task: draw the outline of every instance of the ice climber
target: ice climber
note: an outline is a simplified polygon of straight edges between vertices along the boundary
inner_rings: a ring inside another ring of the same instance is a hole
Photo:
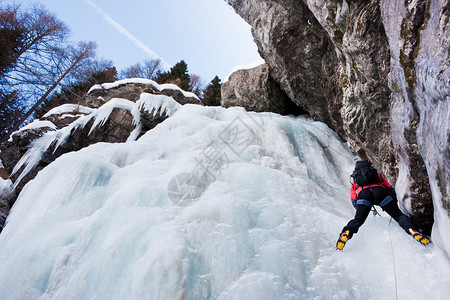
[[[417,227],[412,222],[409,217],[403,214],[398,207],[396,195],[394,188],[371,165],[369,161],[357,161],[355,165],[355,169],[352,174],[353,179],[351,187],[351,200],[353,205],[356,209],[355,217],[343,228],[336,245],[337,250],[342,250],[348,240],[352,238],[353,234],[357,233],[359,228],[365,221],[373,205],[378,205],[394,219],[398,222],[401,227],[409,234],[423,245],[427,245],[431,240],[419,231]]]

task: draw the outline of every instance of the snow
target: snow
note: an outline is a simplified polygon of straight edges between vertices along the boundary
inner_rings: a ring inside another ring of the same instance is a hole
[[[31,130],[35,129],[44,128],[46,127],[51,129],[52,130],[56,130],[56,126],[50,121],[34,120],[34,121],[28,124],[16,131],[11,134],[8,140],[10,142],[14,141],[13,140],[13,136],[25,130]]]
[[[81,114],[87,114],[91,113],[94,109],[87,107],[75,104],[63,104],[63,105],[53,108],[42,117],[48,117],[55,114],[63,114],[66,112],[78,112]],[[47,127],[53,130],[57,130],[57,127],[50,121],[37,119],[29,124],[12,133],[8,141],[12,141],[12,137],[17,134],[25,130],[30,130]],[[80,115],[65,114],[61,117],[75,117]]]
[[[34,121],[21,128],[17,131],[12,134],[11,135],[11,140],[13,135],[25,130],[30,130],[47,127],[53,130],[56,130],[56,126],[51,122],[50,121],[34,120]]]
[[[198,96],[191,92],[188,92],[183,90],[176,85],[174,84],[159,84],[152,80],[143,78],[130,78],[128,79],[118,80],[118,81],[111,83],[97,84],[92,87],[91,88],[88,92],[88,94],[92,92],[93,90],[104,89],[110,89],[115,88],[121,85],[132,83],[138,83],[142,84],[151,85],[157,89],[157,90],[162,91],[167,89],[172,90],[177,90],[181,92],[186,97],[191,97],[195,98],[199,100]]]
[[[0,236],[0,291],[4,299],[314,299],[446,299],[450,293],[450,262],[434,244],[424,248],[387,217],[370,217],[342,252],[335,250],[335,243],[342,227],[353,217],[354,211],[349,199],[349,183],[354,157],[346,145],[325,125],[304,117],[285,117],[269,113],[253,113],[237,108],[204,107],[196,105],[184,105],[163,122],[137,140],[119,144],[97,143],[81,150],[63,155],[43,170],[23,189]]]
[[[147,93],[143,93],[137,103],[137,107],[141,110],[147,111],[148,113],[156,115],[159,110],[160,116],[164,115],[170,117],[182,106],[172,98],[162,95],[152,95]]]
[[[94,109],[92,108],[76,104],[64,104],[62,105],[54,108],[47,112],[43,117],[48,117],[52,115],[58,114],[58,115],[70,112],[68,113],[77,112],[80,114],[87,114],[91,113]]]
[[[254,68],[263,64],[265,64],[265,60],[263,59],[248,64],[235,66],[230,72],[228,76],[224,79],[224,83],[228,81],[230,76],[235,72],[241,70],[246,70]]]

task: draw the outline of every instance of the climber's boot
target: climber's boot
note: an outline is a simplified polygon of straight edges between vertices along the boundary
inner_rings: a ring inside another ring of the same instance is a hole
[[[425,246],[429,244],[430,243],[430,239],[426,236],[419,232],[415,231],[411,228],[410,227],[409,231],[413,237],[413,238],[419,242],[423,245]]]
[[[346,242],[349,240],[349,230],[346,230],[340,234],[339,238],[336,244],[336,249],[339,250],[343,250],[344,247]]]

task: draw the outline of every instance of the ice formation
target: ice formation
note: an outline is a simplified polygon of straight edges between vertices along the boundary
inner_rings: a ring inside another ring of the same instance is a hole
[[[450,294],[450,270],[448,258],[435,246],[422,247],[387,217],[370,217],[342,252],[335,251],[335,242],[341,229],[353,215],[354,211],[349,199],[349,175],[353,168],[353,155],[346,145],[325,125],[304,117],[291,118],[268,113],[251,113],[241,109],[184,105],[163,122],[135,141],[117,144],[97,143],[79,151],[63,155],[43,170],[25,187],[15,205],[0,236],[0,293],[4,299],[315,299],[444,299]],[[103,113],[97,112],[98,120]]]

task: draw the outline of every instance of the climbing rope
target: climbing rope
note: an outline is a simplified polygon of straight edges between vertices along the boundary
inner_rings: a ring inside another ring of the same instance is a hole
[[[396,273],[396,269],[395,258],[394,253],[392,240],[391,235],[391,224],[392,218],[391,216],[388,224],[388,228],[390,244],[392,256],[393,263],[394,277],[395,290],[396,300],[398,299],[397,279]],[[375,207],[376,206],[372,206],[373,210],[374,217],[376,217],[376,215],[379,215],[381,217],[382,217],[378,212]]]
[[[391,217],[389,222],[388,229],[389,233],[389,237],[391,249],[393,264],[394,275],[395,291],[395,295],[396,295],[395,299],[397,300],[398,298],[397,280],[396,271],[395,257],[394,254],[393,245],[391,235],[390,224],[391,226],[392,217]]]
[[[373,204],[372,208],[372,212],[374,217],[376,217],[378,215],[380,217],[382,217],[381,214],[380,215]]]
[[[395,299],[398,300],[398,292],[397,283],[396,268],[395,259],[392,240],[391,235],[390,224],[391,226],[392,216],[389,221],[388,229],[389,233],[389,237],[391,249],[393,264],[394,275],[395,295]],[[354,161],[356,160],[347,156],[330,146],[330,137],[328,133],[320,128],[319,127],[307,122],[299,120],[300,122],[311,126],[315,128],[325,134],[326,134],[327,138],[327,145],[322,148],[328,148],[350,161]],[[376,217],[376,215],[382,217],[378,212],[374,206],[372,206],[372,208],[373,216]]]
[[[328,148],[330,149],[339,155],[353,162],[358,159],[356,158],[351,158],[347,156],[331,146],[330,143],[330,136],[328,132],[327,132],[315,125],[301,120],[296,120],[299,121],[301,123],[311,126],[315,128],[323,133],[327,136],[327,145],[322,147],[323,149]]]

